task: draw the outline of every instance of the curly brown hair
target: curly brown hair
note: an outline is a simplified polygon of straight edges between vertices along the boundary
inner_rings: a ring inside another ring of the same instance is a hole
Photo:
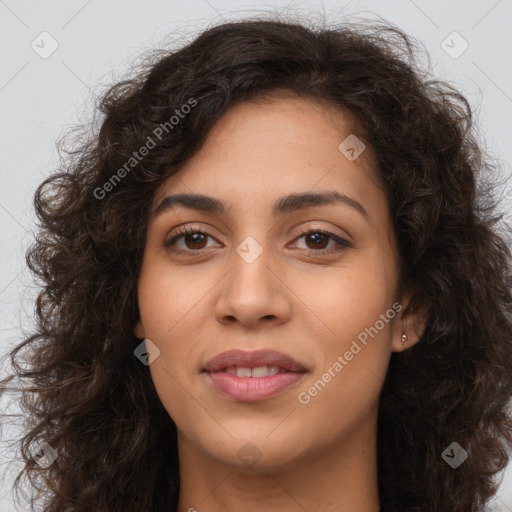
[[[497,489],[496,474],[507,465],[512,423],[506,411],[512,392],[512,291],[510,231],[503,221],[492,179],[496,165],[484,152],[475,135],[469,102],[452,85],[435,79],[417,64],[419,44],[389,22],[353,23],[322,29],[291,21],[256,19],[215,25],[178,50],[153,50],[131,69],[133,76],[108,88],[98,106],[104,116],[99,130],[89,126],[86,140],[74,139],[75,149],[59,149],[62,165],[37,188],[34,201],[41,227],[27,255],[27,264],[43,284],[36,306],[37,330],[8,354],[15,371],[2,385],[15,378],[27,380],[21,401],[27,416],[27,431],[20,445],[25,467],[15,480],[16,489],[25,473],[47,512],[176,510],[180,485],[175,424],[159,400],[148,369],[133,354],[140,341],[132,333],[138,319],[137,284],[144,246],[148,214],[155,190],[197,152],[215,123],[233,104],[283,89],[302,97],[325,101],[356,116],[361,137],[377,154],[399,248],[400,288],[415,290],[414,308],[425,313],[427,326],[419,342],[407,351],[392,354],[380,401],[378,428],[378,482],[382,511],[474,512],[481,509]],[[33,442],[44,440],[59,453],[56,461],[43,470],[30,454]],[[440,454],[455,440],[470,454],[456,471],[444,462]],[[129,160],[151,138],[155,145],[142,159]],[[18,352],[24,348],[28,370],[17,363]],[[183,117],[176,110],[187,104],[191,106]]]

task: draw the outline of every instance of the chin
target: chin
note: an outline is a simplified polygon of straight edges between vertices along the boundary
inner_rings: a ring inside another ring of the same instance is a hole
[[[274,472],[292,468],[303,453],[304,449],[303,439],[298,443],[292,441],[292,436],[287,436],[285,432],[281,432],[281,435],[269,436],[267,431],[258,434],[240,430],[239,434],[231,431],[233,437],[226,434],[220,439],[213,438],[211,435],[201,443],[204,449],[211,457],[228,466],[252,473]],[[296,450],[300,445],[301,453]]]

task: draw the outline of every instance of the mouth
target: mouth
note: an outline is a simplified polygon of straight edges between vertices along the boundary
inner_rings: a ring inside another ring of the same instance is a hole
[[[258,401],[268,399],[283,392],[299,382],[308,371],[305,367],[286,354],[269,350],[260,350],[251,352],[239,350],[233,350],[220,354],[209,361],[203,369],[203,373],[208,377],[208,384],[217,392],[223,396],[236,401]]]

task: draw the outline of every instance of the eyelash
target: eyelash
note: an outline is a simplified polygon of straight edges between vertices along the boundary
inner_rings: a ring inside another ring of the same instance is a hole
[[[313,249],[306,250],[309,255],[326,255],[340,252],[352,247],[351,243],[329,231],[322,229],[313,229],[303,228],[294,240],[295,241],[307,235],[314,234],[320,234],[328,236],[331,239],[338,243],[338,247],[334,248],[317,250]],[[194,256],[206,249],[192,250],[184,250],[172,248],[172,245],[179,239],[186,235],[199,234],[208,236],[214,238],[213,236],[206,232],[194,228],[186,227],[177,232],[169,241],[165,242],[164,246],[178,256]]]

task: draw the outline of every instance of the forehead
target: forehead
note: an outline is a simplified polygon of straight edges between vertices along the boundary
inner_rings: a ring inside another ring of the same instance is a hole
[[[369,195],[370,201],[384,194],[377,179],[376,159],[371,148],[360,140],[363,151],[354,159],[347,158],[345,140],[358,136],[352,132],[358,129],[354,118],[330,103],[293,96],[288,97],[272,96],[238,103],[231,107],[213,127],[202,147],[172,176],[164,182],[155,195],[154,208],[170,193],[192,193],[225,198],[227,203],[240,202],[261,208],[264,203],[275,206],[277,199],[286,193],[300,193],[333,190],[359,201]]]

